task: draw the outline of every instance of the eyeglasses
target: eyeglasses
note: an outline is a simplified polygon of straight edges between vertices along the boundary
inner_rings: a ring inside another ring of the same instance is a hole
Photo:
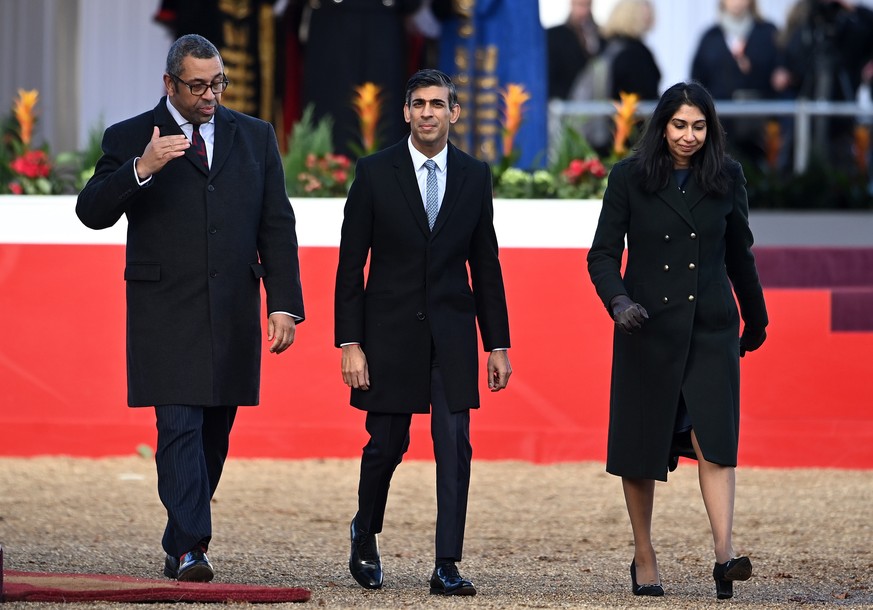
[[[174,74],[168,73],[172,78],[188,87],[193,96],[201,96],[205,94],[207,88],[211,89],[214,94],[220,94],[226,89],[229,84],[229,80],[225,78],[221,81],[213,82],[209,84],[201,83],[195,83],[193,84],[186,82]]]

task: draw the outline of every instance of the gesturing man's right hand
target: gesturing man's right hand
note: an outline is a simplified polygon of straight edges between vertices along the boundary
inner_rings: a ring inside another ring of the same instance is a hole
[[[635,331],[640,329],[644,321],[649,318],[648,314],[643,306],[633,301],[626,295],[620,295],[612,299],[611,305],[613,314],[613,319],[620,329],[627,334],[631,334]]]
[[[190,147],[190,142],[185,135],[175,135],[161,136],[159,129],[156,125],[153,129],[153,134],[142,155],[137,162],[135,170],[141,181],[149,178],[162,169],[170,160],[183,156],[186,149]]]

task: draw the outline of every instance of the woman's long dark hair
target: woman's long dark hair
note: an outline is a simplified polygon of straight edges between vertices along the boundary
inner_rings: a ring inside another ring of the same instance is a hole
[[[645,191],[652,193],[668,187],[673,170],[673,160],[664,135],[667,124],[682,105],[690,105],[699,109],[704,115],[707,126],[707,136],[701,149],[692,157],[691,162],[696,179],[706,193],[723,194],[727,191],[729,181],[727,173],[728,159],[726,155],[724,130],[718,118],[712,97],[705,87],[696,81],[676,83],[663,93],[646,125],[632,157],[633,164]]]

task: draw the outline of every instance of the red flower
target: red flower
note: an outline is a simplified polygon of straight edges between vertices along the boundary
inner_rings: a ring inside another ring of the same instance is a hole
[[[599,159],[592,159],[589,163],[588,171],[596,178],[602,178],[606,176],[606,170],[602,163]]]
[[[11,182],[8,186],[11,193],[16,195],[20,195],[24,193],[23,187],[17,182]]]
[[[42,177],[44,178],[50,176],[51,166],[47,154],[41,150],[30,150],[14,160],[9,167],[15,172],[25,177],[33,179]]]

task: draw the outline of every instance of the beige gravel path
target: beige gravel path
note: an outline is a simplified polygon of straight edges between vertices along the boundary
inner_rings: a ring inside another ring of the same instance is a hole
[[[465,599],[439,599],[428,594],[435,502],[433,464],[425,461],[404,462],[395,476],[381,545],[387,580],[383,591],[365,591],[354,583],[347,571],[347,526],[355,507],[357,460],[276,461],[231,459],[214,502],[214,538],[210,551],[218,581],[308,587],[313,593],[311,602],[296,607],[343,608],[668,608],[678,610],[732,605],[748,609],[843,607],[873,609],[873,471],[739,469],[735,533],[737,550],[752,557],[756,573],[750,582],[736,584],[734,600],[716,602],[711,574],[713,560],[708,524],[697,487],[695,466],[683,464],[656,492],[655,535],[666,596],[661,599],[632,597],[627,568],[633,552],[618,479],[606,474],[599,462],[541,466],[517,462],[474,462],[463,574],[477,585],[480,595]],[[162,508],[157,497],[153,461],[138,457],[91,460],[54,458],[0,458],[0,544],[4,545],[7,570],[118,573],[142,577],[160,577]],[[141,609],[142,605],[78,604],[74,608]],[[40,610],[52,604],[8,603],[5,610]],[[205,604],[189,604],[186,609],[215,608]],[[149,610],[179,606],[155,604]]]

